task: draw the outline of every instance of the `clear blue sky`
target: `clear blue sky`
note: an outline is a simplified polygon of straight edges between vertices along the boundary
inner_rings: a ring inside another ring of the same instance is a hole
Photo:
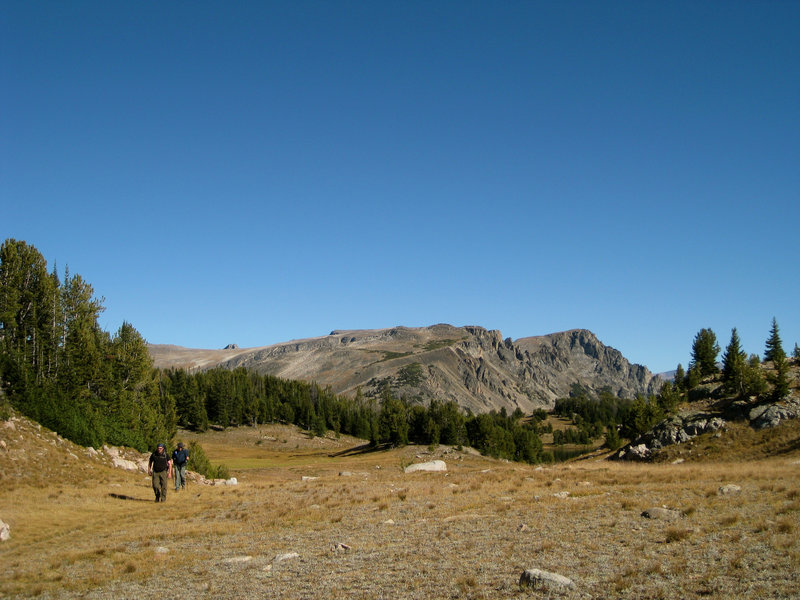
[[[80,274],[106,302],[100,325],[111,332],[128,320],[151,342],[213,349],[235,342],[244,348],[327,334],[332,330],[447,324],[485,326],[513,339],[584,327],[631,359],[657,372],[688,364],[693,336],[703,327],[713,328],[723,349],[737,326],[745,351],[761,354],[774,316],[788,353],[800,339],[800,1],[420,2],[49,2],[5,0],[0,12],[0,238],[19,238],[37,247],[50,264]]]

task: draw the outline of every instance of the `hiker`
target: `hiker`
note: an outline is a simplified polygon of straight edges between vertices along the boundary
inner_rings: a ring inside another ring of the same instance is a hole
[[[172,457],[175,487],[176,492],[182,489],[186,490],[186,469],[189,458],[189,451],[185,449],[183,443],[179,442],[176,449],[172,452]]]
[[[172,475],[172,461],[166,453],[165,446],[163,443],[159,443],[155,452],[150,455],[148,466],[148,474],[152,476],[152,483],[156,502],[165,502],[167,493],[167,481]]]

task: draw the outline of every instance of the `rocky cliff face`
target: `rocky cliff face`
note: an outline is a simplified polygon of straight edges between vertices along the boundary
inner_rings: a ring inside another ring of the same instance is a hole
[[[500,332],[475,326],[459,327],[442,324],[424,328],[399,327],[376,330],[333,331],[327,336],[294,341],[260,348],[197,351],[167,346],[150,346],[156,367],[178,366],[194,369],[245,367],[261,373],[316,382],[340,394],[354,395],[359,387],[365,395],[377,395],[382,387],[389,385],[395,394],[424,402],[434,399],[452,400],[474,412],[519,408],[529,414],[534,408],[551,408],[556,398],[567,396],[575,383],[594,391],[607,387],[620,396],[629,397],[655,390],[658,381],[644,366],[630,364],[619,351],[603,345],[590,331],[577,330],[517,340],[503,339]]]

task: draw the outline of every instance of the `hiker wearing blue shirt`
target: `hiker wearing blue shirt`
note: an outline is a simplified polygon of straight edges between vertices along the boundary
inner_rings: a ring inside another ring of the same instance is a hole
[[[172,452],[172,458],[174,475],[175,487],[175,492],[186,488],[186,468],[189,458],[189,452],[184,447],[183,443],[179,442],[176,449]]]

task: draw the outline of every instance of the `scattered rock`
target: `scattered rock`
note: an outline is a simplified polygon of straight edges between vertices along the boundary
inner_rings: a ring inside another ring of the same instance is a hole
[[[683,518],[684,515],[681,511],[659,507],[654,507],[646,510],[641,513],[641,516],[649,519],[666,520],[670,521]]]
[[[342,477],[350,477],[353,475],[352,472],[346,471],[341,471],[343,472],[339,472],[339,476]]]
[[[574,584],[572,580],[562,575],[534,568],[525,570],[522,574],[519,581],[519,585],[525,587],[531,586],[535,588],[540,586],[565,588],[574,588]]]
[[[112,463],[114,467],[121,468],[130,471],[139,471],[139,466],[133,461],[121,458],[115,455],[112,459]]]
[[[243,555],[245,556],[240,556],[230,557],[223,560],[224,563],[231,564],[249,562],[254,557],[247,555]]]
[[[523,523],[518,526],[517,529],[518,532],[523,532],[528,530],[530,528],[527,526],[528,525]]]
[[[729,484],[722,486],[718,489],[717,494],[721,496],[733,495],[737,495],[741,493],[741,487],[737,485],[733,484]]]
[[[169,549],[165,547],[161,546],[155,548],[155,553],[160,554],[165,554],[169,553]]]
[[[337,543],[332,547],[332,551],[337,553],[348,552],[352,549],[349,545],[341,543]]]
[[[447,471],[447,467],[445,462],[441,460],[428,461],[430,462],[417,463],[407,466],[404,470],[405,473],[420,472],[418,471],[429,472],[440,472]]]
[[[304,481],[313,481],[319,479],[319,477],[315,476],[302,476],[301,480]]]
[[[275,556],[273,562],[282,562],[287,560],[291,560],[297,558],[299,558],[299,554],[295,552],[286,553],[280,554]]]
[[[234,485],[238,485],[238,481],[236,477],[231,477],[225,481],[225,485],[229,485],[230,486]]]
[[[0,520],[0,541],[7,541],[10,537],[10,526],[6,523]]]
[[[650,458],[651,452],[645,443],[629,446],[627,450],[623,449],[619,451],[618,456],[619,458],[623,458],[627,460],[646,460]]]
[[[561,491],[559,492],[553,493],[553,497],[564,499],[569,497],[571,492],[567,491]]]

